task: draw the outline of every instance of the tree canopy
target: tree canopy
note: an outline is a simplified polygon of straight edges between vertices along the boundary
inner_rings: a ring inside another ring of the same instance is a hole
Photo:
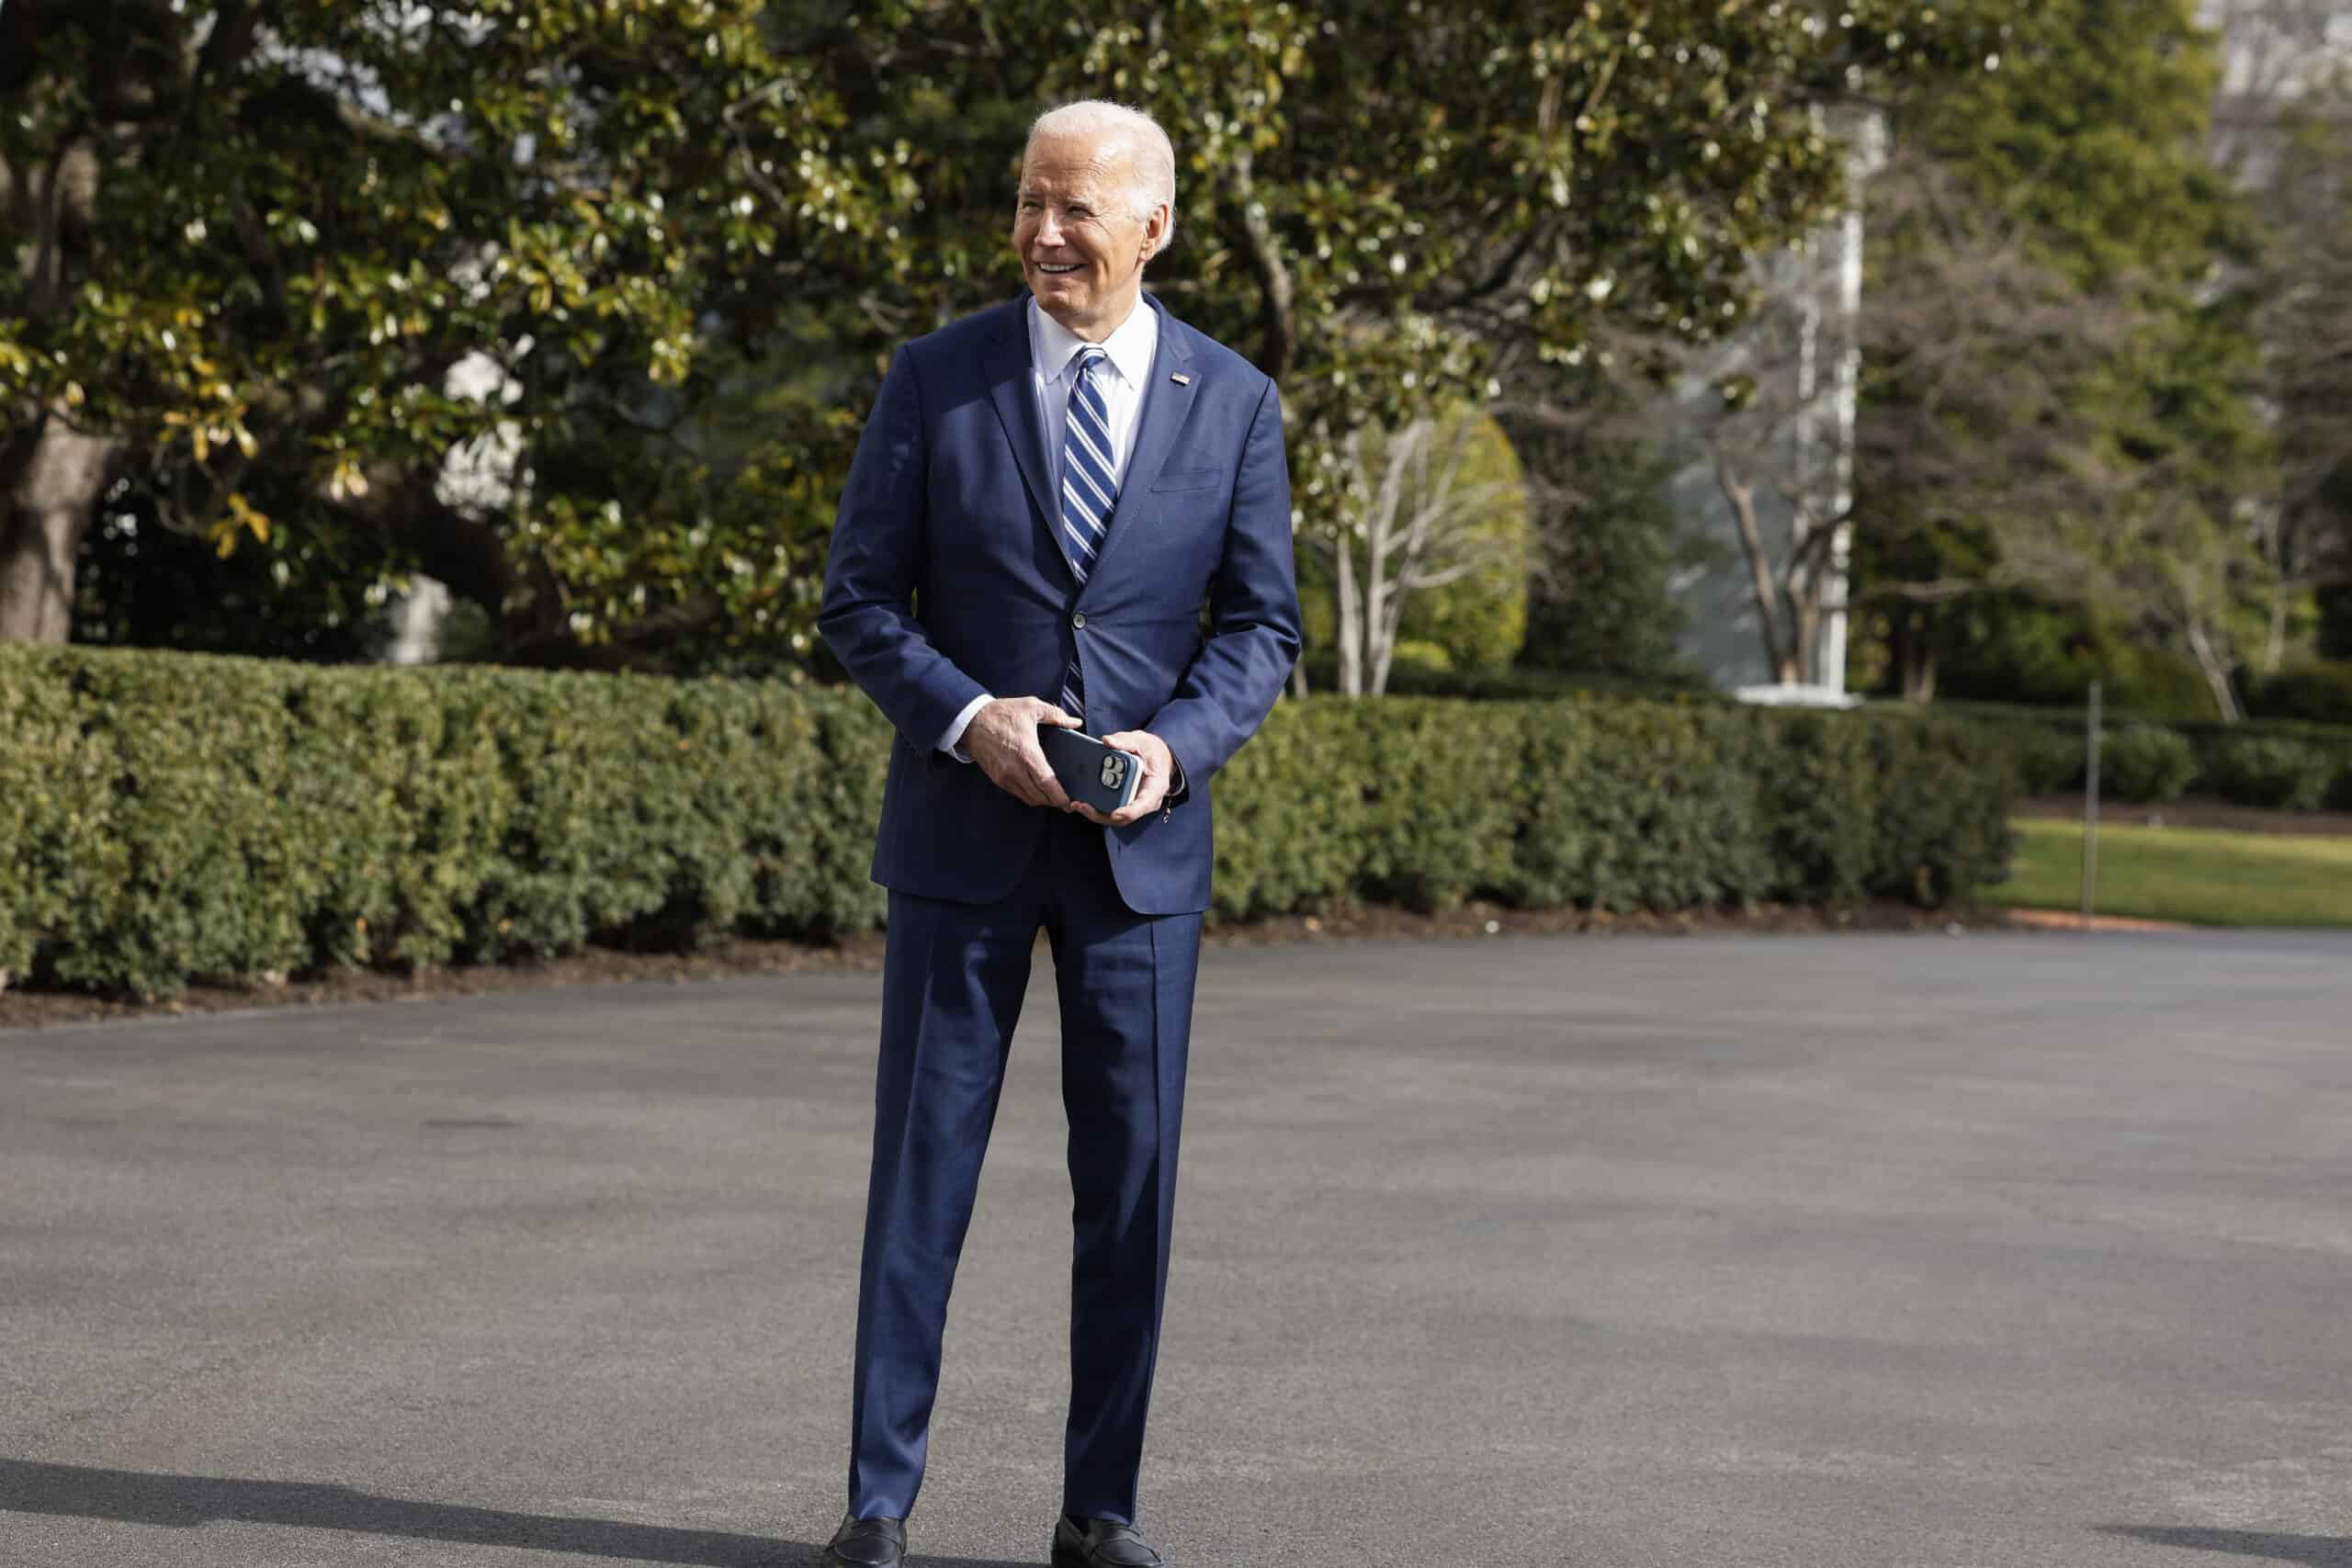
[[[1947,82],[1914,102],[1897,131],[1907,151],[1883,178],[1909,187],[1883,193],[1900,220],[1883,231],[1867,301],[1881,352],[1867,359],[1859,487],[1879,523],[1868,559],[1909,660],[1984,616],[1944,613],[1935,603],[1946,587],[2020,591],[2079,622],[2083,642],[2146,638],[2198,664],[2216,711],[2235,717],[2233,675],[2267,605],[2269,580],[2252,524],[2276,491],[2271,438],[2256,401],[2261,361],[2245,269],[2260,253],[2251,207],[2211,164],[2208,133],[2221,68],[2215,38],[2198,25],[2194,0],[2062,0],[2036,10],[2000,72]]]
[[[788,621],[793,572],[774,570],[778,514],[815,509],[822,479],[794,466],[748,464],[719,485],[686,432],[688,413],[726,386],[729,345],[771,332],[804,280],[884,242],[902,180],[846,168],[830,139],[842,113],[812,62],[773,52],[752,4],[491,0],[463,8],[321,1],[277,6],[10,3],[0,187],[25,254],[0,286],[0,394],[8,412],[9,534],[0,556],[23,558],[41,526],[79,529],[86,518],[45,516],[36,485],[45,445],[77,436],[104,454],[75,502],[107,500],[231,549],[271,543],[277,525],[372,530],[499,614],[523,653],[666,616],[756,628]],[[504,443],[531,477],[489,514],[450,501],[439,480],[450,452]],[[466,396],[450,376],[476,355],[494,374],[497,396]]]
[[[1179,145],[1178,242],[1149,279],[1179,312],[1250,355],[1283,385],[1303,527],[1345,529],[1363,502],[1344,456],[1350,434],[1488,397],[1517,363],[1574,365],[1609,323],[1699,338],[1736,327],[1748,301],[1747,258],[1801,231],[1840,197],[1841,160],[1811,110],[1901,72],[1978,70],[2002,46],[2007,6],[1973,0],[1928,9],[1875,0],[1838,7],[1663,0],[1634,7],[1194,0],[1069,9],[1025,0],[972,6],[925,0],[501,0],[173,4],[168,0],[9,0],[0,10],[0,190],[21,264],[0,276],[0,637],[57,639],[78,543],[101,511],[314,571],[344,559],[423,567],[486,610],[504,658],[795,661],[807,647],[818,554],[851,439],[888,347],[1017,286],[1006,252],[1010,191],[1029,118],[1053,100],[1109,96],[1154,111]],[[453,480],[452,453],[512,476],[487,489]]]

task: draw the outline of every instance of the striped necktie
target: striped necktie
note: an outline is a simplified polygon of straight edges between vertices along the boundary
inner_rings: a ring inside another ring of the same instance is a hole
[[[1106,400],[1097,377],[1108,355],[1099,344],[1081,346],[1070,360],[1072,382],[1067,408],[1061,499],[1061,543],[1077,581],[1083,586],[1095,561],[1119,493]],[[1083,718],[1083,678],[1075,657],[1066,670],[1060,705],[1074,716]]]

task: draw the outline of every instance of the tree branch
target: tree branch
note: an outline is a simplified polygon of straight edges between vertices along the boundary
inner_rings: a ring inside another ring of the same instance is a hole
[[[1295,284],[1262,203],[1258,199],[1251,152],[1245,146],[1235,154],[1234,188],[1251,259],[1261,282],[1262,337],[1258,369],[1279,383],[1295,352]]]

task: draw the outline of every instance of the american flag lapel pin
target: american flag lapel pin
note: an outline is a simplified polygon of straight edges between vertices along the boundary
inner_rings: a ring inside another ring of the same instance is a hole
[[[1188,374],[1180,371],[1171,373],[1171,380],[1181,386],[1189,386],[1191,378]]]

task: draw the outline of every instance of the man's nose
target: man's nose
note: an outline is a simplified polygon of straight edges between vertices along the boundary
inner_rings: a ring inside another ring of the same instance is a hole
[[[1039,244],[1049,246],[1059,245],[1061,239],[1057,219],[1049,211],[1041,216],[1035,239]]]

